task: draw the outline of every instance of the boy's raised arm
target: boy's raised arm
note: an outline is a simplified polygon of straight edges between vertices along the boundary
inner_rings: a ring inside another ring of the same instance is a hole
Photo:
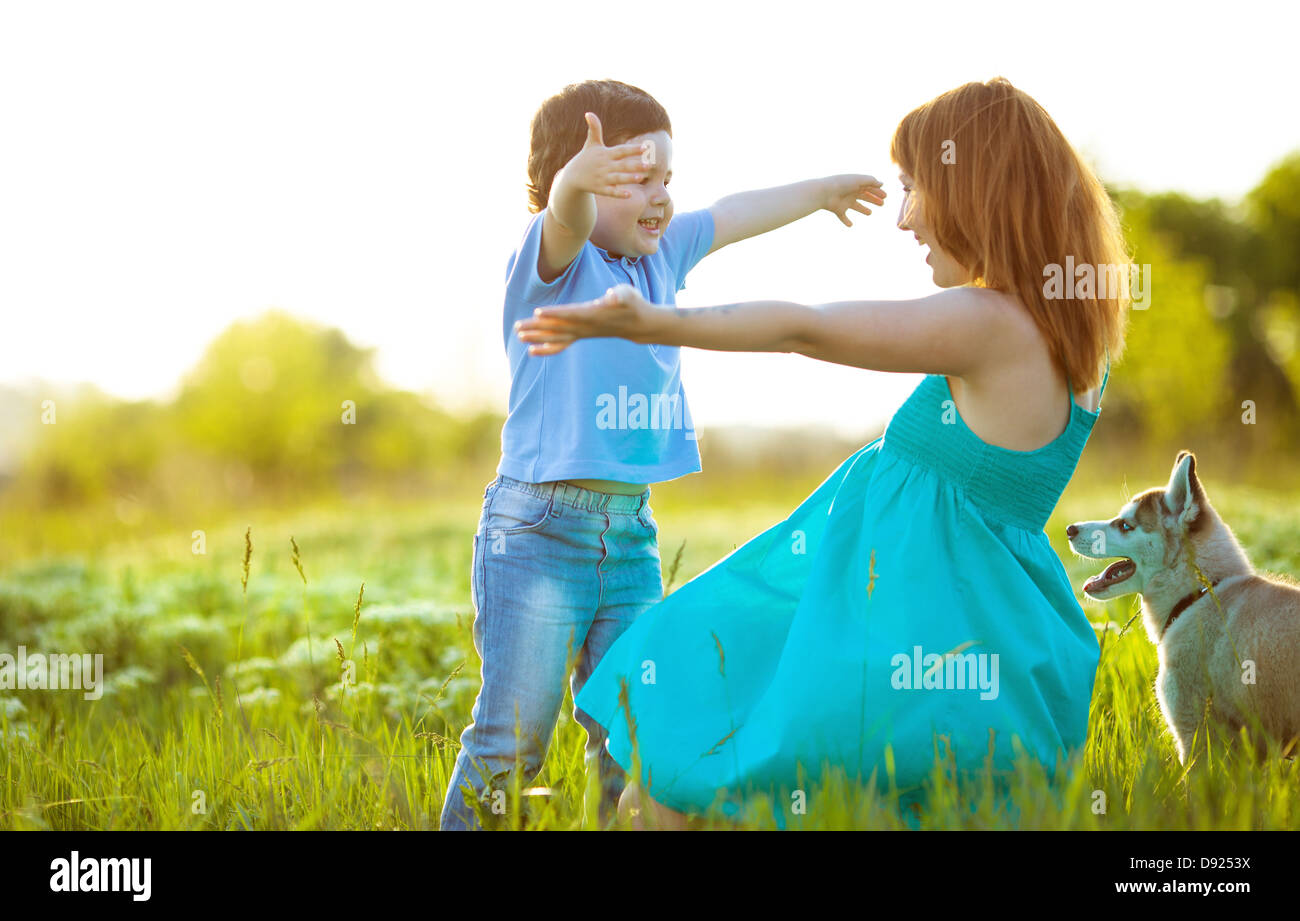
[[[581,250],[596,225],[597,212],[594,195],[599,194],[615,197],[629,197],[630,193],[618,187],[623,184],[637,182],[648,173],[649,167],[643,163],[641,146],[629,144],[611,148],[604,146],[600,121],[594,113],[586,113],[588,133],[584,147],[555,176],[544,215],[537,271],[543,282],[551,282],[565,271]]]
[[[885,195],[880,182],[871,176],[862,174],[844,174],[804,181],[783,186],[738,193],[722,198],[709,208],[715,224],[714,240],[708,254],[735,242],[767,232],[823,209],[831,211],[847,226],[853,226],[846,216],[849,209],[870,214],[864,203],[882,205]]]

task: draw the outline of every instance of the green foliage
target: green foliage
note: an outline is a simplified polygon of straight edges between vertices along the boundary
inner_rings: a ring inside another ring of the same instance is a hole
[[[34,504],[56,505],[138,492],[179,507],[186,504],[179,495],[199,481],[211,495],[239,498],[257,487],[323,488],[345,478],[445,473],[478,461],[497,446],[501,418],[487,414],[468,419],[456,419],[416,394],[387,388],[373,371],[373,349],[358,349],[336,329],[320,327],[277,310],[250,321],[236,323],[214,340],[171,403],[115,401],[90,388],[55,400],[56,424],[37,426],[35,443],[21,464],[14,491],[28,494]]]
[[[1129,189],[1115,194],[1137,262],[1151,264],[1151,309],[1132,311],[1124,361],[1116,376],[1114,401],[1107,405],[1135,423],[1125,437],[1171,444],[1203,437],[1206,431],[1230,433],[1237,449],[1263,454],[1283,450],[1300,438],[1300,365],[1296,344],[1300,334],[1300,156],[1297,152],[1280,163],[1235,207],[1213,199],[1204,202],[1179,193],[1148,194]],[[1244,408],[1253,406],[1257,422],[1251,430],[1241,427]]]
[[[1249,223],[1261,245],[1260,281],[1267,288],[1284,288],[1300,293],[1300,150],[1279,162],[1247,196]]]
[[[349,344],[337,330],[322,329],[274,310],[254,322],[234,324],[211,344],[195,370],[187,376],[175,405],[178,433],[187,443],[218,456],[241,459],[256,475],[289,469],[309,478],[318,478],[349,453],[354,432],[341,424],[344,400],[365,407],[376,389],[369,368],[372,353]]]
[[[1291,385],[1296,402],[1300,405],[1300,291],[1276,290],[1259,313],[1259,327],[1270,355],[1284,371]]]
[[[1205,289],[1209,272],[1203,261],[1177,258],[1166,240],[1151,229],[1149,212],[1140,199],[1124,209],[1123,217],[1136,263],[1150,265],[1150,307],[1130,311],[1123,364],[1116,369],[1111,399],[1127,404],[1142,421],[1144,435],[1159,442],[1168,441],[1188,430],[1202,430],[1222,419],[1228,394],[1228,365],[1231,344],[1227,333],[1213,318],[1206,306]]]
[[[170,437],[166,410],[154,401],[124,402],[109,397],[94,387],[83,387],[65,399],[54,399],[42,412],[51,414],[52,423],[36,427],[39,437],[20,474],[20,486],[29,485],[38,495],[56,503],[125,488],[142,472],[157,464]]]

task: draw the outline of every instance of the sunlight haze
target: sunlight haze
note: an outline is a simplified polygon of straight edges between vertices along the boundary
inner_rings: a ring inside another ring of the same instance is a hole
[[[675,210],[692,211],[734,192],[842,172],[872,173],[886,184],[886,207],[846,228],[828,211],[710,255],[687,278],[682,307],[764,298],[800,301],[917,297],[935,291],[921,247],[894,226],[902,191],[888,153],[892,131],[908,110],[963,82],[1004,76],[1039,100],[1106,182],[1236,200],[1300,140],[1300,123],[1278,106],[1295,88],[1296,7],[1267,4],[948,5],[654,3],[637,12],[606,4],[258,3],[51,3],[6,5],[0,13],[0,112],[8,139],[2,149],[0,383],[90,381],[121,398],[167,397],[213,338],[235,321],[274,307],[341,329],[358,345],[377,348],[376,367],[391,384],[429,394],[449,408],[505,411],[509,380],[501,329],[504,265],[528,223],[525,177],[529,122],[540,102],[570,82],[609,77],[640,86],[664,104],[673,122]],[[871,373],[792,357],[684,351],[684,383],[697,425],[824,423],[856,435],[882,423],[915,384],[915,376]]]

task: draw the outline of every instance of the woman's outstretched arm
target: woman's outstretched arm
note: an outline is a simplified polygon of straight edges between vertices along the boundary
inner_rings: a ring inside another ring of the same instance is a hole
[[[924,298],[890,301],[845,301],[813,306],[777,301],[759,301],[700,308],[676,308],[650,304],[630,285],[621,285],[595,301],[570,306],[539,308],[533,317],[516,323],[516,334],[537,355],[554,354],[582,337],[620,337],[632,341],[728,351],[790,352],[833,363],[882,371],[937,373],[964,376],[989,361],[1014,357],[1009,353],[1023,341],[1024,317],[1012,315],[1016,307],[996,292],[972,287],[949,288]]]

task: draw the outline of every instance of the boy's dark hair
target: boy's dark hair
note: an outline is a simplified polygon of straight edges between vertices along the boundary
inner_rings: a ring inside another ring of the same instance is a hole
[[[638,135],[663,130],[671,137],[671,124],[666,110],[649,94],[637,87],[613,80],[598,80],[569,85],[543,103],[532,120],[528,173],[529,211],[538,214],[546,208],[555,174],[583,148],[588,130],[584,113],[592,111],[600,120],[604,144],[612,147]]]

